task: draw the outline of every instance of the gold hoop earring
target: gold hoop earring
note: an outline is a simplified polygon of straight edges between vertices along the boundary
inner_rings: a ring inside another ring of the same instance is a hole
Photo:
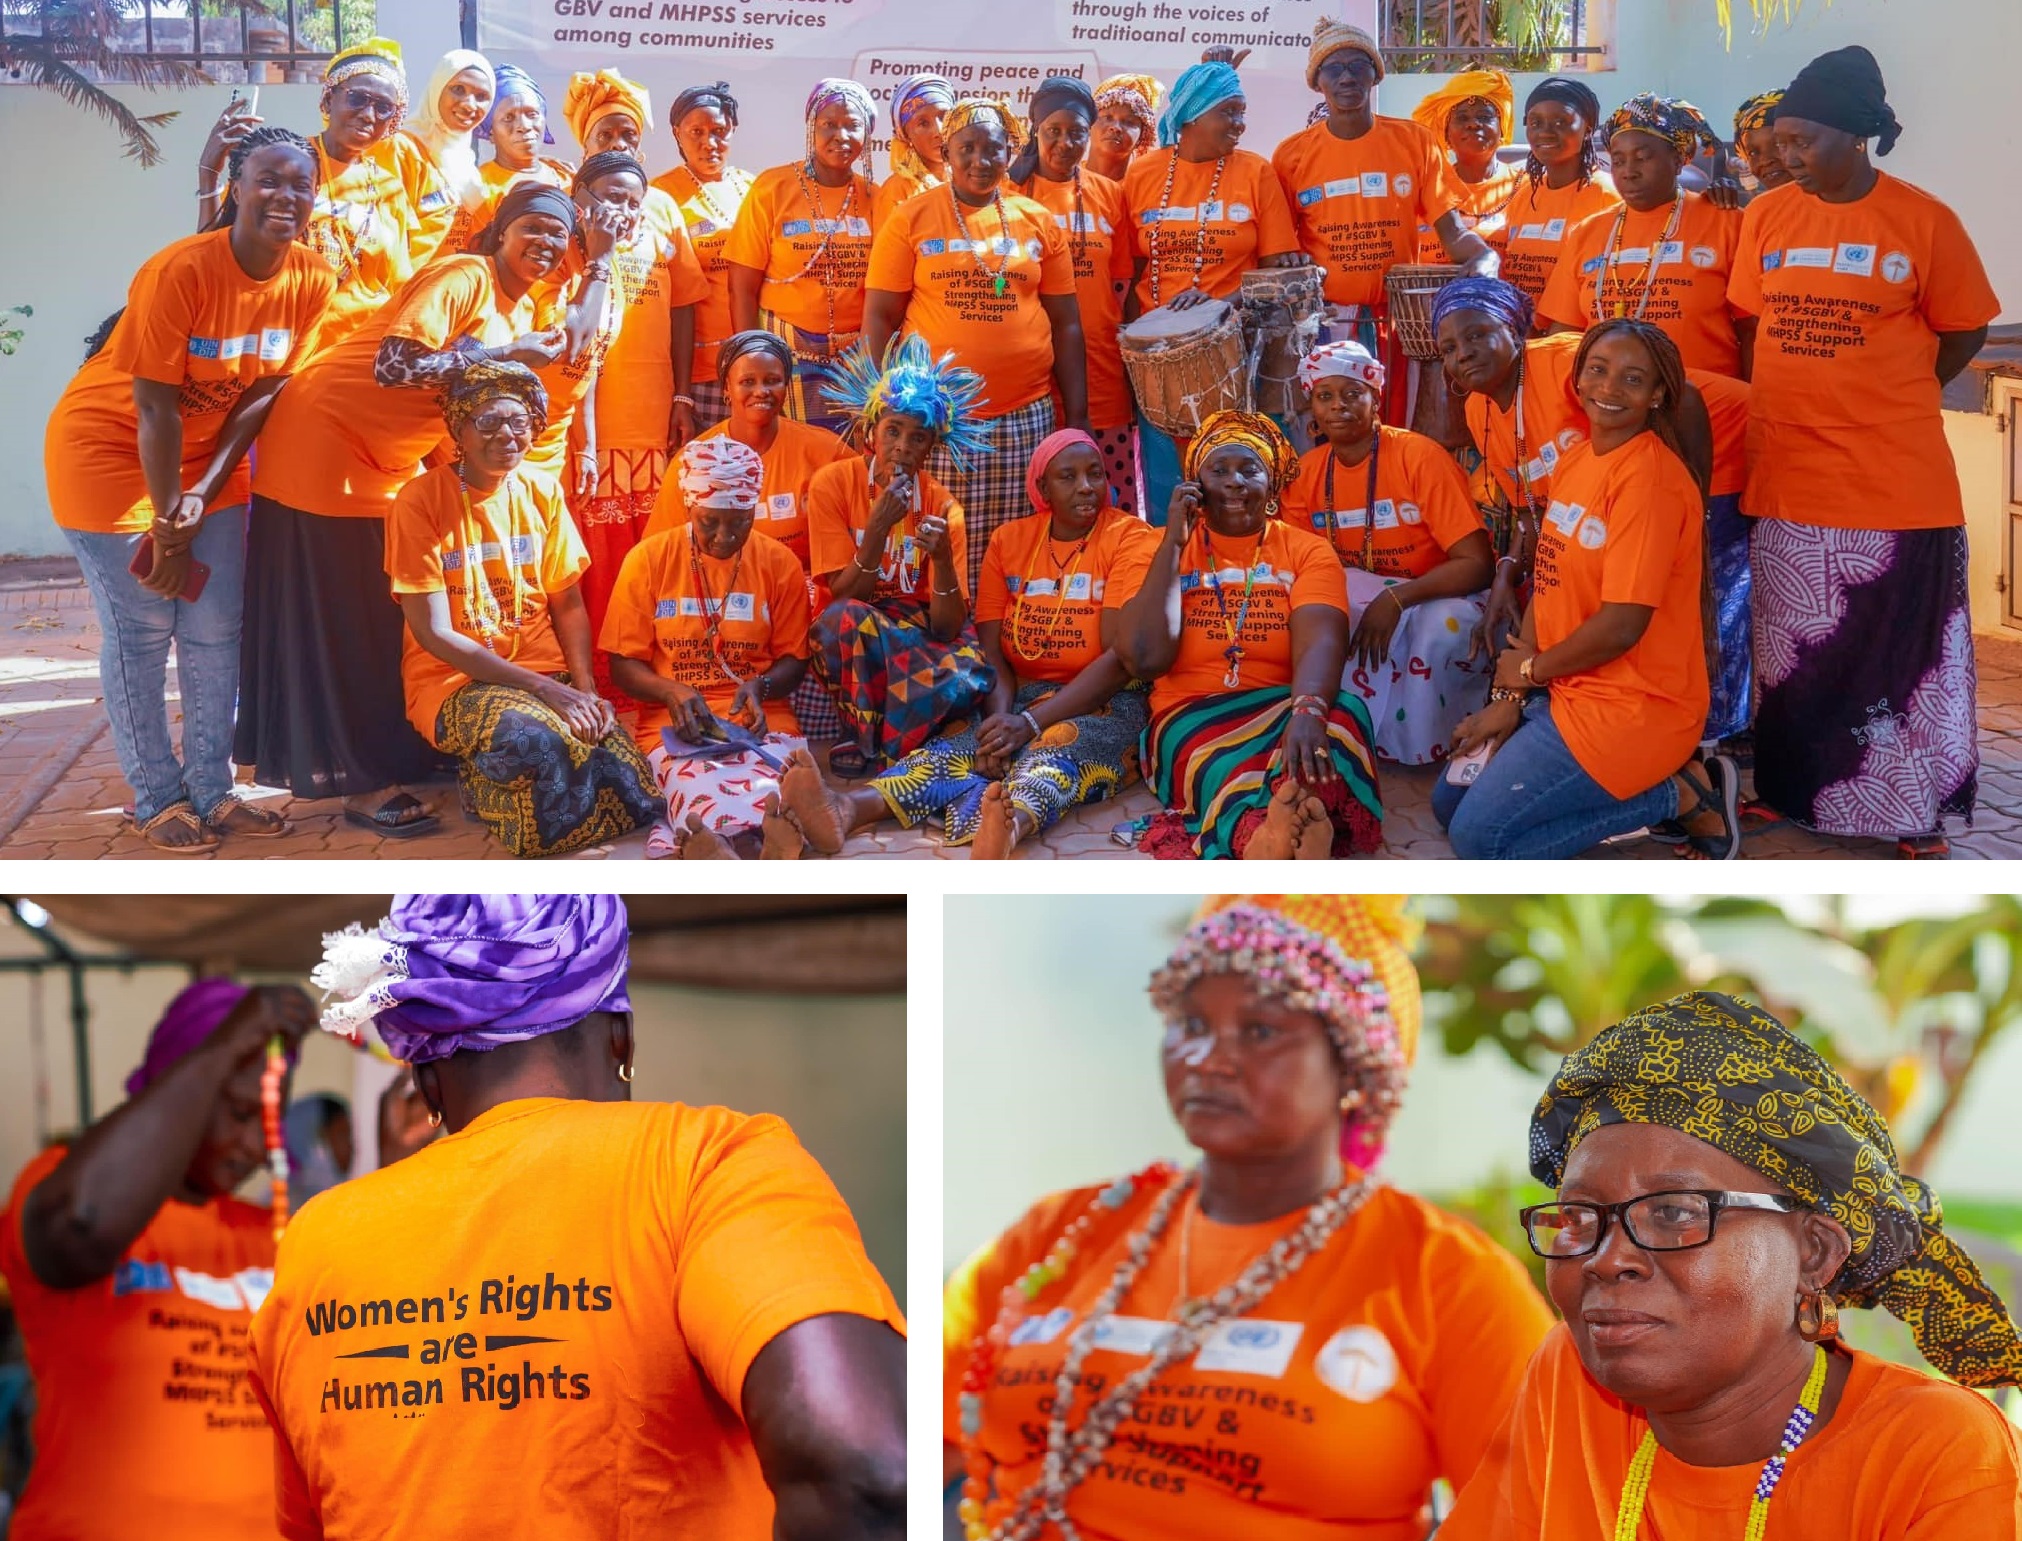
[[[1836,1303],[1829,1291],[1821,1289],[1799,1295],[1796,1316],[1796,1327],[1801,1337],[1808,1343],[1830,1345],[1840,1337],[1839,1315]]]
[[[620,1065],[617,1072],[619,1080],[629,1085],[634,1079],[635,1071],[630,1061]]]
[[[431,1110],[428,1120],[428,1126],[432,1129],[440,1127],[443,1121],[443,1113],[439,1110]]]

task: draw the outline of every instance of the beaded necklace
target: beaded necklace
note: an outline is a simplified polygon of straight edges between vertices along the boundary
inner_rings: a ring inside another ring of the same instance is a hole
[[[1612,319],[1631,318],[1627,304],[1627,294],[1632,285],[1618,276],[1614,270],[1621,253],[1629,207],[1625,202],[1618,211],[1595,278],[1594,316],[1603,319],[1610,286],[1615,291]],[[1668,223],[1658,244],[1649,254],[1639,297],[1632,318],[1639,320],[1643,318],[1660,272],[1663,253],[1675,238],[1680,227],[1685,203],[1685,193],[1681,190],[1677,195]]]
[[[1051,617],[1047,623],[1040,648],[1036,650],[1026,645],[1023,636],[1026,609],[1031,586],[1029,577],[1012,605],[1011,634],[1028,658],[1049,648],[1058,629],[1066,601],[1081,558],[1103,522],[1103,513],[1098,513],[1096,521],[1076,545],[1064,567],[1053,554],[1053,542],[1049,532],[1044,548],[1048,561],[1055,567],[1056,595]]]
[[[1092,227],[1085,212],[1084,193],[1081,169],[1078,163],[1070,176],[1074,187],[1073,210],[1069,220],[1070,247],[1075,260],[1077,275],[1081,276],[1081,266],[1085,258]],[[1043,179],[1043,173],[1035,171],[1034,176],[1018,189],[1024,196],[1034,196],[1037,183]]]
[[[985,275],[993,280],[993,294],[1002,296],[1008,284],[1008,269],[1017,252],[1017,243],[1010,233],[1008,215],[1004,204],[1001,185],[993,190],[994,207],[999,220],[1001,249],[997,268],[993,271],[977,250],[978,244],[971,236],[961,202],[950,182],[949,187],[951,204],[960,235],[967,246],[972,261]]]
[[[1752,1498],[1743,1541],[1764,1541],[1769,1508],[1790,1456],[1813,1429],[1821,1403],[1830,1359],[1823,1346],[1814,1349],[1814,1361],[1799,1401],[1787,1420],[1778,1452],[1766,1460]],[[1629,1468],[1613,1534],[1614,1541],[1637,1541],[1658,1448],[1654,1430],[1648,1430]]]
[[[500,636],[506,631],[519,632],[524,618],[519,570],[514,551],[517,535],[514,523],[512,498],[505,499],[506,525],[501,544],[501,553],[511,594],[512,612],[509,624],[491,591],[484,566],[482,530],[475,544],[466,544],[463,550],[465,578],[464,609],[469,628],[466,634],[496,653]],[[457,461],[456,468],[466,530],[477,524],[462,461]],[[483,605],[477,599],[481,589],[484,595]]]
[[[1364,514],[1364,531],[1359,566],[1364,572],[1373,572],[1373,548],[1376,523],[1376,498],[1382,429],[1380,423],[1373,427],[1367,462],[1368,467]],[[1323,493],[1323,499],[1331,521],[1338,530],[1339,524],[1334,495],[1337,459],[1330,445],[1326,466]]]
[[[735,592],[745,547],[741,546],[733,559],[722,599],[718,600],[712,592],[704,567],[695,522],[691,519],[689,526],[689,543],[690,565],[704,619],[705,635],[712,657],[725,678],[734,684],[742,684],[744,680],[731,669],[725,656],[721,630],[727,604]]]
[[[1159,207],[1159,217],[1151,244],[1149,281],[1154,307],[1162,302],[1163,248],[1165,244],[1166,212],[1170,208],[1180,156],[1176,145],[1171,149]],[[1206,195],[1199,204],[1194,243],[1194,266],[1189,288],[1198,288],[1205,264],[1208,211],[1214,205],[1228,158],[1224,156],[1217,159]]]
[[[1223,654],[1229,665],[1222,682],[1226,689],[1240,688],[1240,669],[1246,653],[1240,640],[1252,599],[1256,573],[1263,560],[1263,549],[1268,530],[1260,532],[1254,554],[1246,565],[1243,591],[1239,608],[1231,621],[1211,537],[1203,523],[1202,536],[1206,565],[1201,575],[1202,583],[1213,591],[1227,639]]]
[[[275,1034],[269,1039],[261,1082],[263,1136],[271,1180],[271,1221],[274,1240],[278,1245],[289,1217],[289,1160],[282,1122],[282,1090],[287,1071],[285,1044],[281,1035]]]
[[[824,336],[828,347],[834,349],[835,329],[834,296],[836,287],[832,264],[825,261],[836,234],[847,227],[857,194],[857,178],[852,171],[841,208],[822,236],[820,243],[800,271],[787,278],[775,281],[783,285],[790,285],[822,268],[818,276],[824,293],[828,322]],[[811,224],[818,227],[825,220],[821,204],[811,183],[811,160],[796,164],[795,176],[809,211]]]
[[[342,250],[333,255],[330,240],[316,242],[317,249],[337,270],[339,287],[343,286],[359,271],[364,238],[376,229],[379,202],[377,174],[368,179],[373,196],[363,202],[364,216],[357,229],[341,212],[334,196],[329,203],[330,212],[325,225],[326,232]],[[319,190],[333,186],[335,176],[326,166],[327,152],[319,135],[310,140],[316,165]],[[377,167],[367,167],[376,173]],[[347,208],[353,200],[346,200]]]
[[[735,224],[741,202],[726,213],[716,202],[710,190],[712,184],[706,183],[684,162],[680,169],[691,181],[712,222],[718,229],[727,230]],[[727,167],[724,176],[720,180],[735,186]]]

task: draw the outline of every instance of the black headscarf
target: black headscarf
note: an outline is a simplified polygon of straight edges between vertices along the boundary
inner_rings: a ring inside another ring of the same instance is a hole
[[[496,255],[504,231],[512,222],[532,213],[550,214],[562,220],[572,236],[578,225],[578,211],[569,194],[546,183],[528,179],[512,184],[502,198],[489,224],[472,239],[471,251],[486,255]]]
[[[1043,81],[1032,96],[1029,111],[1031,130],[1024,145],[1011,162],[1006,178],[1012,186],[1023,186],[1036,174],[1038,167],[1038,127],[1048,116],[1063,110],[1078,110],[1091,126],[1098,115],[1093,92],[1085,83],[1072,77],[1054,76]]]
[[[593,182],[614,173],[629,171],[638,176],[642,186],[650,184],[650,178],[642,162],[630,152],[619,150],[609,150],[587,157],[575,175],[573,187],[579,191]]]
[[[768,353],[777,359],[786,375],[791,381],[795,363],[792,351],[780,337],[762,329],[752,329],[735,333],[720,344],[718,353],[717,372],[719,386],[726,387],[731,369],[738,359],[753,353]]]
[[[1877,156],[1887,156],[1901,137],[1902,126],[1887,102],[1884,81],[1875,57],[1865,48],[1855,44],[1817,57],[1800,72],[1773,113],[1771,122],[1787,116],[1818,123],[1861,138],[1875,138]]]
[[[1539,83],[1530,93],[1525,102],[1525,113],[1541,102],[1555,101],[1574,108],[1587,128],[1587,134],[1582,143],[1580,176],[1582,185],[1591,181],[1600,164],[1596,139],[1602,116],[1601,104],[1595,92],[1581,82],[1564,77],[1553,76]],[[1534,189],[1541,184],[1546,173],[1543,163],[1533,154],[1527,158],[1526,169]]]
[[[708,86],[692,87],[682,92],[674,99],[669,112],[670,127],[678,134],[680,122],[691,112],[702,107],[713,107],[721,112],[731,128],[738,127],[738,105],[726,82],[720,81]]]

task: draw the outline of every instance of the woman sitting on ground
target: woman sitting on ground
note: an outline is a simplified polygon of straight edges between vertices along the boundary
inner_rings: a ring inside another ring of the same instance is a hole
[[[546,395],[533,371],[518,363],[473,364],[446,389],[443,413],[458,459],[425,473],[402,490],[387,521],[386,567],[408,631],[402,666],[409,720],[429,742],[456,759],[466,807],[516,856],[557,856],[609,841],[643,825],[660,811],[652,774],[607,702],[590,690],[593,639],[577,583],[589,560],[553,482],[525,472],[521,462],[545,425]]]
[[[1500,252],[1507,233],[1507,213],[1524,178],[1522,167],[1501,160],[1498,153],[1511,137],[1515,95],[1510,77],[1501,70],[1466,70],[1412,108],[1411,118],[1433,135],[1450,166],[1454,181],[1464,197],[1458,209],[1461,230],[1473,232]],[[1429,225],[1419,226],[1418,263],[1445,264],[1452,260],[1441,236]]]
[[[1153,76],[1123,74],[1104,79],[1095,87],[1096,120],[1091,132],[1086,163],[1089,170],[1120,185],[1131,162],[1157,143],[1157,117],[1164,88]]]
[[[1704,730],[1710,699],[1703,621],[1705,471],[1688,469],[1676,414],[1687,385],[1675,345],[1650,323],[1611,320],[1586,334],[1572,375],[1593,435],[1560,457],[1537,543],[1535,593],[1517,633],[1499,659],[1491,704],[1459,726],[1452,752],[1457,759],[1486,748],[1493,756],[1468,785],[1456,784],[1451,770],[1434,786],[1433,809],[1464,859],[1568,858],[1614,836],[1674,818],[1682,821],[1699,855],[1727,861],[1739,853],[1738,773],[1732,761],[1715,755],[1701,773],[1691,762]]]
[[[994,676],[976,641],[965,580],[966,540],[963,508],[925,467],[936,445],[945,445],[959,465],[992,451],[974,412],[983,381],[948,360],[936,361],[921,338],[910,335],[891,346],[881,369],[859,347],[834,376],[835,399],[851,413],[868,454],[825,466],[808,483],[808,517],[812,572],[831,600],[813,625],[815,673],[837,702],[847,738],[829,757],[832,770],[859,776],[897,763],[986,700]]]
[[[1276,425],[1263,415],[1223,411],[1210,416],[1189,444],[1162,538],[1137,595],[1125,607],[1113,641],[1119,659],[1132,677],[1154,681],[1142,756],[1146,778],[1165,809],[1140,836],[1138,847],[1159,858],[1319,859],[1369,853],[1380,845],[1382,816],[1367,705],[1342,683],[1350,631],[1343,568],[1327,540],[1274,516],[1297,470],[1297,454]]]
[[[1587,217],[1618,206],[1620,199],[1602,165],[1596,136],[1601,120],[1600,102],[1588,85],[1554,76],[1540,83],[1527,97],[1524,124],[1529,151],[1523,177],[1510,204],[1500,247],[1503,257],[1499,276],[1523,291],[1534,305],[1542,298],[1558,266],[1567,231]]]
[[[1384,367],[1357,341],[1322,344],[1299,363],[1299,376],[1321,444],[1304,456],[1279,512],[1294,528],[1311,529],[1330,542],[1344,567],[1353,618],[1346,683],[1369,703],[1378,752],[1402,764],[1427,764],[1446,758],[1457,724],[1487,700],[1488,671],[1471,666],[1470,651],[1496,561],[1489,535],[1452,455],[1428,437],[1380,423],[1385,381]]]
[[[955,86],[939,74],[923,73],[906,77],[893,88],[890,100],[891,131],[889,155],[890,175],[878,185],[873,205],[875,222],[879,228],[899,205],[920,193],[945,184],[950,176],[942,123],[958,102]]]
[[[828,790],[810,770],[789,774],[785,794],[818,850],[837,851],[851,832],[891,816],[909,828],[938,813],[949,845],[972,844],[972,859],[1009,858],[1018,843],[1042,832],[1072,807],[1109,798],[1136,779],[1138,743],[1148,717],[1144,688],[1131,680],[1113,650],[1122,604],[1136,592],[1159,541],[1156,531],[1110,505],[1101,449],[1088,433],[1063,429],[1043,441],[1026,474],[1033,514],[998,529],[984,561],[976,608],[980,647],[996,677],[980,721],[934,740],[864,787],[842,795]]]
[[[687,89],[675,98],[668,117],[679,154],[679,164],[653,181],[653,187],[671,197],[685,221],[688,238],[710,291],[696,308],[689,392],[694,398],[694,421],[699,430],[722,423],[728,411],[719,382],[719,347],[733,332],[725,248],[742,203],[754,182],[750,173],[730,165],[730,145],[738,127],[738,103],[725,82]]]
[[[2022,1348],[2007,1309],[1968,1255],[1944,1232],[1938,1196],[1903,1170],[1885,1121],[1813,1048],[1760,1008],[1724,995],[1692,991],[1611,1026],[1560,1066],[1531,1120],[1530,1172],[1558,1194],[1521,1214],[1561,1317],[1532,1362],[1505,1426],[1440,1532],[1441,1541],[1595,1541],[1608,1536],[1897,1538],[2016,1538],[2022,1531],[2022,1447],[1999,1406],[1973,1391],[2022,1381]],[[1880,1305],[1903,1321],[1932,1371],[1887,1362],[1840,1342],[1840,1310]]]
[[[687,858],[798,857],[803,841],[778,810],[779,779],[789,755],[806,747],[789,698],[804,676],[809,645],[808,584],[799,563],[783,545],[753,526],[766,471],[758,453],[735,438],[719,435],[696,438],[680,451],[668,481],[682,487],[685,521],[648,538],[627,555],[599,641],[618,687],[643,704],[635,734],[666,800],[666,814],[648,839],[649,858],[677,854]]]

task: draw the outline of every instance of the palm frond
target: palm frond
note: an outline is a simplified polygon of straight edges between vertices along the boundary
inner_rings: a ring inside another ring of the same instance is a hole
[[[125,153],[147,167],[161,162],[160,146],[149,130],[162,127],[179,115],[173,112],[139,116],[116,97],[61,58],[45,44],[13,37],[0,44],[0,65],[33,85],[53,92],[67,102],[111,124],[125,141]]]
[[[1748,0],[1759,30],[1766,31],[1771,21],[1780,15],[1786,24],[1794,21],[1802,0]],[[1717,16],[1727,42],[1731,48],[1733,27],[1733,0],[1715,0]],[[1830,5],[1832,0],[1825,0],[1825,4]]]

